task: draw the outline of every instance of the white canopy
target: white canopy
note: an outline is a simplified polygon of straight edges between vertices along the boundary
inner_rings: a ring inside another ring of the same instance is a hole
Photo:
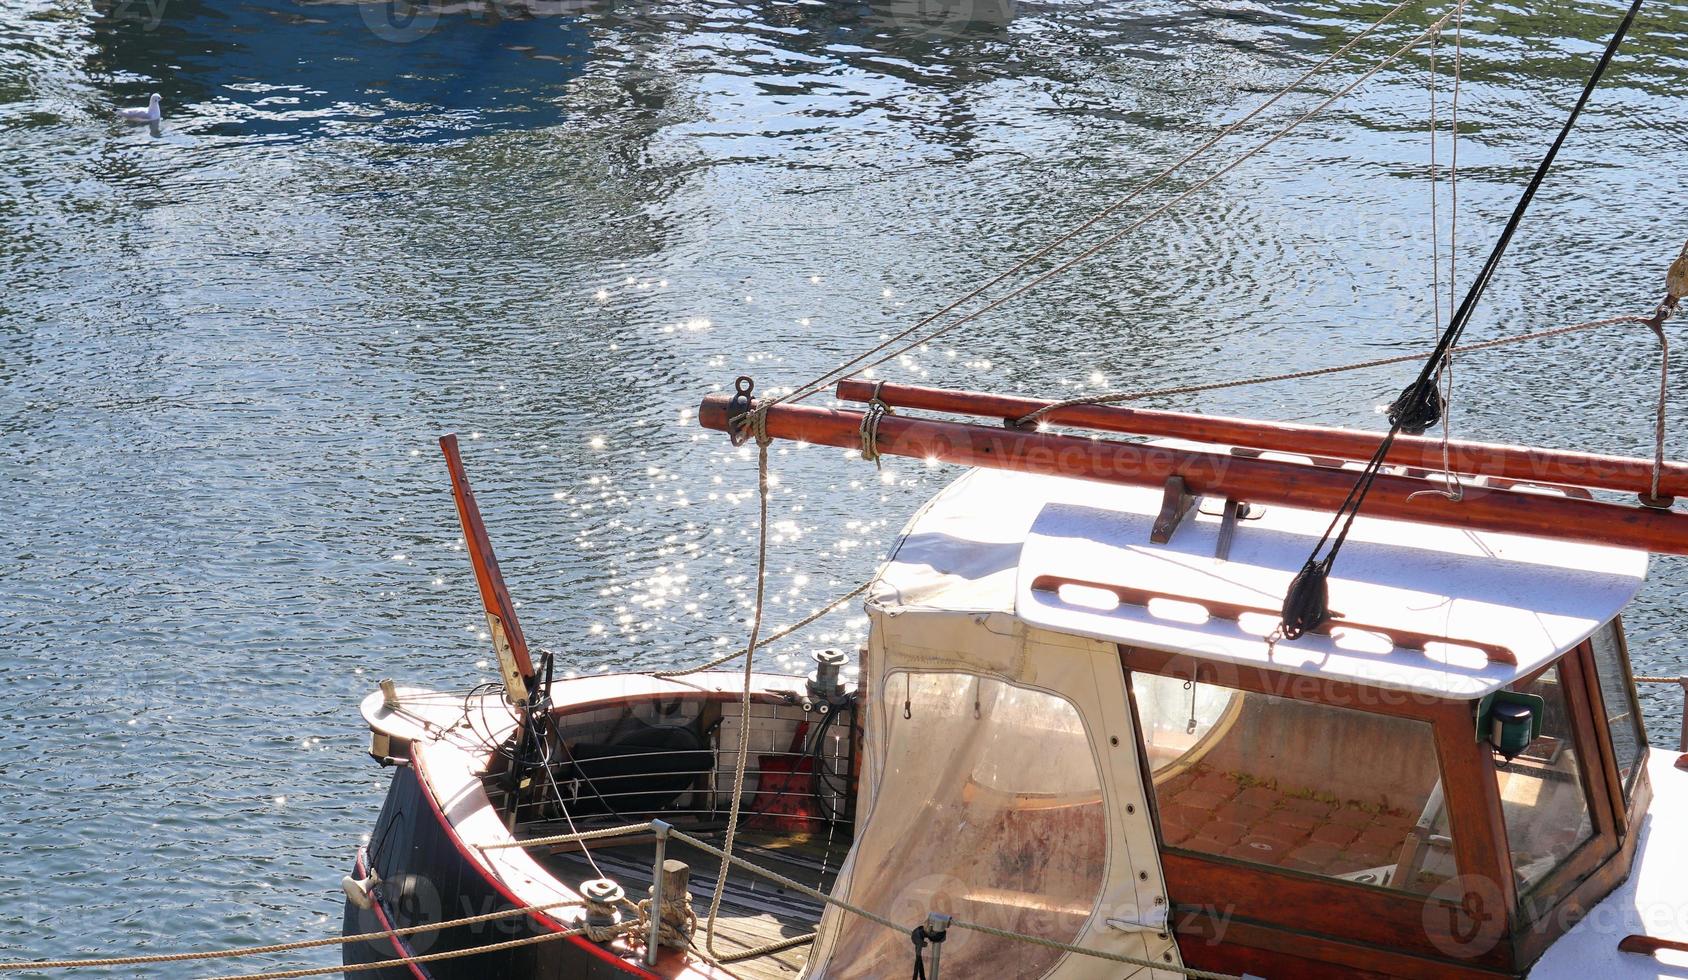
[[[1150,543],[1150,527],[1161,506],[1161,490],[980,469],[970,472],[940,493],[912,519],[870,593],[869,605],[892,615],[918,610],[1012,614],[1026,624],[1053,631],[1244,665],[1269,666],[1306,675],[1456,698],[1476,698],[1503,687],[1573,647],[1627,604],[1646,576],[1646,552],[1508,534],[1471,531],[1362,516],[1356,521],[1330,580],[1330,608],[1347,622],[1446,639],[1423,650],[1397,647],[1384,635],[1351,630],[1267,644],[1284,592],[1331,519],[1329,514],[1274,505],[1239,523],[1226,561],[1216,558],[1222,500],[1203,500],[1163,546]],[[1032,588],[1044,575],[1165,596],[1142,604],[1101,595],[1098,590]],[[1208,614],[1202,605],[1265,610],[1236,620]],[[1517,664],[1493,662],[1471,643],[1504,647]]]

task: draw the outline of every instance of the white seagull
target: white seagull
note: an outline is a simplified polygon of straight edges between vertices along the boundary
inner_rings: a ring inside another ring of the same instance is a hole
[[[122,108],[119,113],[119,118],[126,122],[136,124],[157,123],[161,118],[161,112],[160,107],[161,97],[155,93],[150,96],[148,105],[144,107]]]

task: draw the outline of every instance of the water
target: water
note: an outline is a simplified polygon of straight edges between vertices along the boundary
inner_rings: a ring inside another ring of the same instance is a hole
[[[12,956],[171,951],[324,936],[338,927],[338,879],[377,809],[386,777],[366,760],[354,702],[382,676],[458,689],[493,673],[434,435],[456,429],[529,636],[577,672],[695,661],[742,640],[754,529],[753,462],[693,422],[698,399],[746,372],[773,387],[804,381],[929,311],[1081,218],[1249,107],[1386,9],[1378,5],[1020,3],[1007,24],[961,27],[910,2],[495,8],[410,21],[382,7],[227,0],[10,0],[0,12],[0,428],[5,506],[0,725],[0,948]],[[1060,394],[1246,376],[1418,350],[1431,334],[1425,62],[1402,65],[1101,259],[920,351],[892,374],[972,387]],[[1685,0],[1651,3],[1491,289],[1473,338],[1650,308],[1681,239]],[[1473,270],[1620,9],[1590,0],[1559,0],[1537,10],[1479,5],[1467,22],[1459,261]],[[1645,454],[1657,351],[1646,334],[1606,332],[1473,357],[1461,366],[1455,430],[1471,437]],[[786,623],[862,580],[912,509],[954,474],[895,459],[881,473],[834,450],[777,446],[769,621]],[[1180,400],[1204,409],[1367,427],[1408,374],[1397,369]],[[1669,625],[1688,607],[1684,562],[1664,559],[1629,621],[1639,670],[1674,674],[1683,662]],[[1679,697],[1671,687],[1646,692],[1654,742],[1672,740]],[[778,654],[859,639],[865,621],[842,615]],[[157,135],[109,119],[158,90],[167,118]],[[1688,407],[1671,407],[1673,455],[1687,455]],[[335,962],[325,950],[250,963],[251,968]],[[1260,127],[1279,126],[1312,103],[1303,95],[1271,110]]]

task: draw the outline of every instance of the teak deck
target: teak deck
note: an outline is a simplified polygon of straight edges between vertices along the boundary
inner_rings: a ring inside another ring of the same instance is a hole
[[[812,934],[821,918],[821,902],[734,867],[729,873],[716,934],[716,951],[726,957],[732,973],[748,980],[783,980],[799,975],[808,959],[808,945],[731,963],[732,953]],[[789,839],[777,842],[764,835],[740,835],[734,851],[758,864],[823,891],[830,891],[849,841],[838,841],[829,851],[824,840],[793,844]],[[603,873],[621,884],[633,901],[644,897],[650,885],[653,853],[651,844],[591,845],[591,856]],[[702,946],[704,925],[719,866],[717,859],[678,840],[669,841],[667,856],[684,861],[692,868],[689,889],[699,922],[696,942]],[[580,851],[572,850],[537,856],[571,887],[599,875]],[[711,843],[720,844],[721,833],[706,835]]]

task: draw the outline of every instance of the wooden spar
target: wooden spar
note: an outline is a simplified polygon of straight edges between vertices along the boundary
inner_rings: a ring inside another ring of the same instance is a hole
[[[1190,493],[1335,512],[1353,487],[1357,473],[1351,470],[1080,437],[1032,432],[887,414],[878,422],[878,452],[970,466],[998,468],[1140,486],[1163,487],[1171,476],[1182,477]],[[1688,513],[1539,493],[1468,486],[1462,501],[1454,502],[1439,494],[1412,495],[1419,491],[1444,489],[1440,481],[1386,474],[1377,477],[1364,509],[1367,515],[1461,528],[1530,535],[1673,554],[1688,554]],[[846,448],[859,448],[862,413],[778,403],[767,411],[768,436]],[[703,399],[698,420],[705,428],[727,431],[731,395],[715,394]]]
[[[1271,451],[1369,461],[1381,441],[1380,433],[1104,405],[1075,405],[1051,411],[1043,420],[1054,424],[1149,436],[1167,437]],[[1611,490],[1650,495],[1653,462],[1641,459],[1470,442],[1450,442],[1448,460],[1456,473]],[[1005,419],[1019,419],[1052,403],[1046,400],[887,383],[878,389],[881,400],[894,407]],[[1435,439],[1398,436],[1386,462],[1437,471],[1443,468],[1442,442]],[[1667,463],[1660,474],[1660,495],[1667,497],[1688,496],[1688,464]],[[875,396],[875,382],[848,378],[836,386],[840,400],[865,403]]]
[[[495,650],[498,656],[507,693],[512,703],[521,704],[528,700],[535,673],[525,640],[462,463],[455,434],[445,434],[438,439],[449,470],[456,504]]]

